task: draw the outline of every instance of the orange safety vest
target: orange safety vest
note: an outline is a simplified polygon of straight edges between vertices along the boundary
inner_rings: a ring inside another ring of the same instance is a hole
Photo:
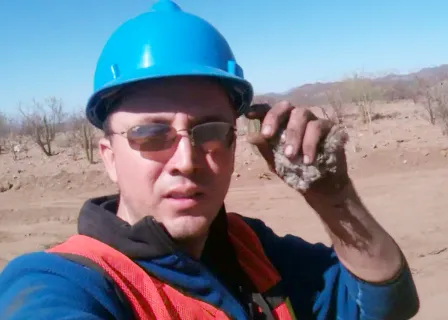
[[[95,239],[81,235],[74,235],[63,243],[47,250],[51,253],[65,253],[79,255],[92,261],[102,268],[121,290],[124,294],[132,307],[135,318],[139,320],[201,319],[230,319],[223,311],[207,303],[186,295],[171,286],[148,274],[128,257],[111,247]],[[249,277],[259,292],[263,294],[276,285],[281,279],[277,271],[265,255],[261,243],[256,234],[246,222],[238,215],[234,213],[227,213],[228,221],[228,232],[239,262],[244,271]],[[291,320],[296,319],[288,298],[286,298],[271,311],[275,319],[282,320]]]

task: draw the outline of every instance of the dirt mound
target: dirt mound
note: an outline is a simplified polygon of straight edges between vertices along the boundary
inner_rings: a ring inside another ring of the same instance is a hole
[[[100,188],[107,188],[113,191],[110,180],[105,172],[97,170],[89,171],[84,171],[77,173],[62,170],[55,175],[49,176],[21,175],[14,175],[9,177],[3,177],[0,186],[0,192],[8,192],[19,191],[24,193],[29,192],[40,192],[57,191],[61,192],[64,190],[81,189],[85,192],[91,191]]]

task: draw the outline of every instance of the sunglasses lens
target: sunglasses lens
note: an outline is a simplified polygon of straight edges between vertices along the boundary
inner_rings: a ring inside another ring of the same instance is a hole
[[[153,124],[148,124],[136,126],[130,129],[127,133],[127,137],[131,145],[143,151],[156,151],[163,150],[170,147],[176,136],[175,130],[170,126],[165,124],[157,123],[151,123]]]
[[[152,123],[133,127],[127,132],[128,140],[132,148],[142,151],[160,151],[168,149],[171,147],[176,139],[177,133],[175,129],[167,124],[157,123]],[[235,132],[232,124],[224,122],[209,122],[195,126],[192,130],[192,138],[194,145],[199,146],[206,152],[209,152],[224,148],[229,148],[235,140]]]
[[[192,133],[195,145],[201,145],[204,150],[208,152],[216,150],[222,148],[229,148],[234,141],[235,137],[234,127],[230,123],[222,122],[210,122],[201,124],[193,128]]]

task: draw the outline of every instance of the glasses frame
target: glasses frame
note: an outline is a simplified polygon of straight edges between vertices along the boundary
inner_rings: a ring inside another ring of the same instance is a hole
[[[217,124],[224,125],[228,126],[229,132],[233,132],[232,140],[227,147],[227,148],[231,146],[234,142],[236,138],[237,127],[233,124],[223,121],[209,121],[211,122],[206,122],[198,124],[188,129],[180,129],[176,130],[175,128],[170,125],[162,123],[154,122],[156,123],[150,123],[135,125],[126,130],[117,132],[110,130],[105,130],[106,135],[119,135],[127,139],[130,144],[135,143],[129,136],[131,131],[140,126],[153,125],[162,125],[168,127],[174,131],[171,132],[175,133],[172,140],[173,144],[175,144],[175,142],[180,136],[182,137],[184,135],[179,135],[180,132],[186,132],[192,146],[196,148],[196,140],[194,134],[195,129],[205,126],[210,125]],[[164,149],[170,148],[173,145],[171,145]],[[156,151],[160,151],[165,150],[163,149],[159,150],[153,150]],[[170,142],[169,138],[166,142]]]

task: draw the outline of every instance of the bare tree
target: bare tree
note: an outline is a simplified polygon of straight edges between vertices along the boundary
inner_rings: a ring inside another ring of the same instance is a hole
[[[328,120],[332,121],[333,120],[332,117],[329,116],[327,112],[323,106],[319,106],[320,109],[323,117],[324,117]]]
[[[418,84],[418,88],[416,93],[416,97],[413,102],[421,102],[426,112],[430,122],[432,125],[436,125],[435,103],[434,96],[434,91],[428,81],[419,77],[415,77]]]
[[[8,134],[10,129],[9,127],[9,123],[8,119],[5,114],[1,113],[0,114],[0,155],[3,151],[4,153],[6,148],[7,136]]]
[[[61,125],[65,117],[62,100],[54,97],[46,98],[43,104],[34,100],[33,101],[33,105],[27,110],[21,106],[19,106],[19,110],[23,117],[23,127],[26,133],[31,136],[33,140],[39,147],[46,156],[50,156],[54,155],[54,151],[52,148],[52,143],[55,138],[58,126]]]
[[[380,94],[379,89],[375,88],[370,78],[362,76],[355,74],[352,78],[346,81],[347,88],[347,94],[352,102],[358,107],[358,112],[360,116],[362,123],[367,123],[371,126],[372,121],[374,102],[375,100],[380,98]]]
[[[432,87],[428,90],[430,94],[431,98],[433,102],[433,111],[437,121],[434,122],[437,123],[441,126],[444,135],[448,135],[448,81],[444,81]]]
[[[325,93],[327,100],[331,107],[333,112],[333,116],[331,118],[327,116],[330,119],[335,122],[339,124],[343,124],[345,115],[344,108],[344,104],[340,89],[332,89],[334,90],[330,90]]]
[[[95,139],[97,131],[90,123],[87,119],[83,113],[76,113],[71,116],[69,123],[70,123],[71,131],[71,139],[83,149],[86,156],[87,161],[92,164],[95,162],[94,157],[94,150],[96,146]]]

